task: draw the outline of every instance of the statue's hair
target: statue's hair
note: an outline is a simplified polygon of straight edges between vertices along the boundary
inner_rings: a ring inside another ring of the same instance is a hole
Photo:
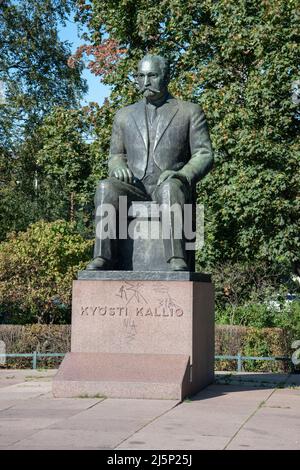
[[[170,74],[170,64],[168,59],[162,56],[158,55],[147,54],[140,60],[139,64],[144,61],[147,60],[154,60],[158,62],[162,72],[164,75],[165,76],[169,76]]]

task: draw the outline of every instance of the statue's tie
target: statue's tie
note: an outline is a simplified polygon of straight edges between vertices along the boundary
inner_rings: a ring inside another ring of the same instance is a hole
[[[152,125],[154,122],[157,116],[157,110],[156,106],[150,106],[149,112],[150,124]]]

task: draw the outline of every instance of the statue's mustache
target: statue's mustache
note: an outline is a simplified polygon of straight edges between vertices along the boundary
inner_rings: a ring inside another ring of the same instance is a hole
[[[155,93],[159,93],[161,90],[150,87],[143,87],[141,90],[141,92],[150,91]]]

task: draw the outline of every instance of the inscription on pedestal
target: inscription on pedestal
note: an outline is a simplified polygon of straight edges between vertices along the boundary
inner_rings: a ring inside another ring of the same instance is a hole
[[[180,317],[184,315],[184,311],[181,307],[170,294],[168,286],[160,285],[154,285],[154,289],[161,295],[157,300],[157,305],[149,305],[154,301],[147,298],[146,294],[143,291],[143,283],[138,282],[136,283],[124,282],[115,294],[119,302],[122,301],[123,305],[114,306],[108,305],[81,305],[81,316],[93,316],[98,315],[104,317],[160,317]]]
[[[81,316],[94,316],[96,315],[114,317],[126,317],[130,316],[143,317],[180,317],[184,315],[183,310],[179,307],[175,309],[175,308],[166,309],[162,307],[152,307],[148,306],[147,308],[141,307],[136,307],[135,310],[131,308],[116,306],[118,307],[110,307],[106,305],[104,306],[81,306]]]
[[[178,282],[146,281],[81,281],[76,285],[85,287],[83,292],[80,287],[73,306],[72,331],[72,351],[84,351],[121,352],[131,351],[143,353],[148,351],[162,353],[167,347],[175,353],[183,349],[181,342],[182,337],[191,338],[191,313],[192,309],[190,289],[182,289],[184,283]],[[84,342],[84,332],[85,330],[88,340]]]

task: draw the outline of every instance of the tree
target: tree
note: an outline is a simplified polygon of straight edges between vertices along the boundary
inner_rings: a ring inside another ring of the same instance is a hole
[[[101,159],[101,147],[95,138],[94,121],[95,110],[93,106],[83,108],[79,110],[73,109],[69,110],[61,107],[55,108],[51,114],[45,118],[42,125],[38,130],[40,149],[37,155],[37,160],[41,180],[49,177],[49,181],[55,181],[59,188],[59,193],[69,199],[70,212],[69,217],[71,221],[75,221],[75,207],[82,213],[87,207],[87,213],[84,220],[91,225],[92,219],[91,208],[96,182],[105,176],[106,170]]]
[[[58,25],[64,23],[74,4],[73,0],[46,0],[42,2],[35,0],[25,0],[21,2],[13,0],[5,0],[0,3],[0,80],[3,85],[5,93],[5,101],[1,105],[1,131],[0,144],[13,147],[31,130],[54,105],[66,106],[75,105],[86,87],[80,76],[80,65],[72,69],[67,64],[70,49],[68,43],[60,41],[58,34]]]
[[[300,207],[299,188],[299,111],[291,99],[292,84],[299,76],[300,59],[297,0],[252,0],[248,2],[241,0],[159,0],[92,1],[79,0],[78,18],[89,28],[89,44],[81,47],[74,56],[74,64],[83,57],[93,55],[89,67],[113,88],[110,104],[112,110],[135,100],[137,96],[133,82],[130,78],[138,60],[146,53],[158,53],[168,56],[173,64],[173,78],[170,89],[176,97],[201,103],[206,113],[216,156],[215,170],[198,186],[199,201],[205,203],[206,219],[206,246],[198,255],[199,266],[211,269],[217,262],[260,262],[272,264],[290,264],[299,257],[300,242],[299,231],[299,211]]]
[[[0,241],[10,230],[24,230],[31,223],[44,217],[49,220],[64,217],[68,210],[68,200],[57,193],[57,182],[38,179],[39,168],[37,165],[36,156],[40,147],[40,137],[37,130],[46,116],[50,113],[54,106],[61,106],[67,108],[79,106],[79,99],[87,87],[80,76],[81,68],[79,63],[73,70],[67,64],[70,53],[69,43],[60,41],[58,34],[58,27],[64,23],[74,6],[74,0],[25,0],[21,2],[14,0],[5,0],[0,2],[0,82],[2,91],[0,102]]]

